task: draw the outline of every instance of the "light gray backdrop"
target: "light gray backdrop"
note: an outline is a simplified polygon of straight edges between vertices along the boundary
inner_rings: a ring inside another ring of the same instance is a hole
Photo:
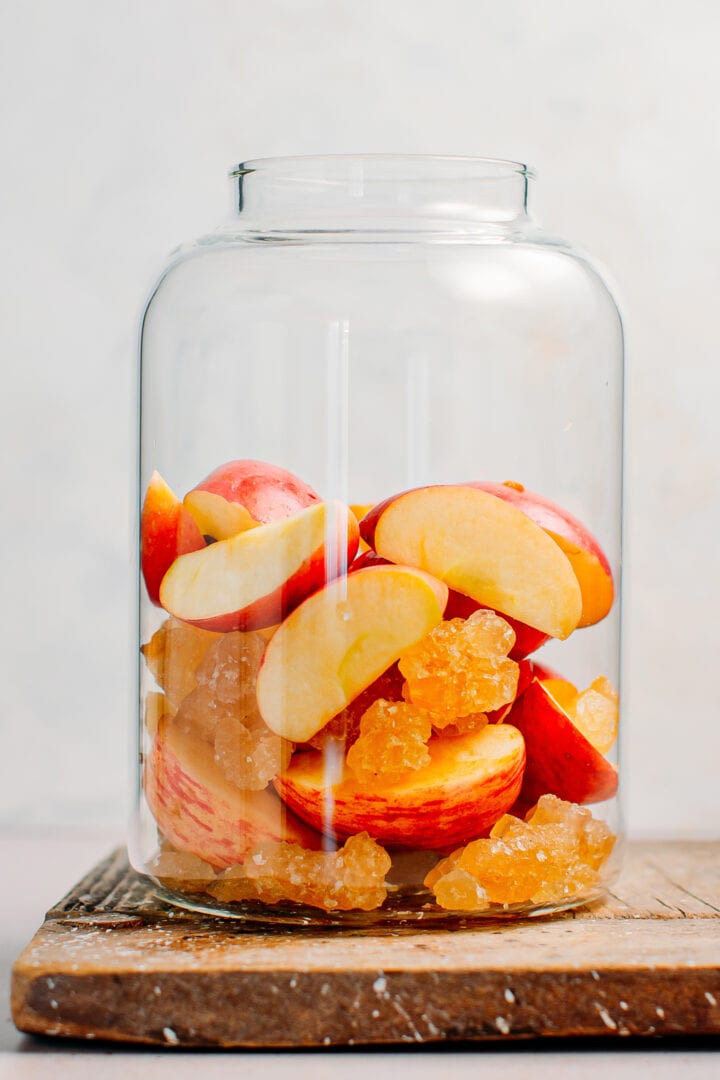
[[[226,170],[241,158],[287,153],[340,152],[438,152],[513,157],[537,166],[536,207],[543,223],[592,252],[615,280],[626,318],[629,346],[624,781],[629,826],[634,834],[720,833],[720,710],[718,699],[720,477],[718,333],[720,238],[714,195],[720,170],[719,6],[711,0],[542,0],[261,0],[6,0],[0,43],[0,205],[3,485],[0,822],[117,823],[125,814],[128,751],[130,480],[136,336],[142,303],[170,247],[217,224],[229,210]]]

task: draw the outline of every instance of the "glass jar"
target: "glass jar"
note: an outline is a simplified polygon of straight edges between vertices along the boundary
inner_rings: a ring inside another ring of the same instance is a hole
[[[138,804],[130,847],[132,863],[165,896],[186,907],[265,921],[369,924],[406,919],[509,917],[563,910],[601,895],[618,863],[617,736],[619,666],[623,339],[619,313],[603,280],[584,256],[541,230],[528,214],[529,168],[514,162],[472,158],[360,156],[247,161],[232,174],[238,193],[236,220],[176,253],[151,297],[141,330],[139,747]]]

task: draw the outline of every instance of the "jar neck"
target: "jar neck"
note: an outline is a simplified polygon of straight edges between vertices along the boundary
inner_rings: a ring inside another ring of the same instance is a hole
[[[362,155],[259,159],[242,163],[230,175],[237,184],[237,207],[244,225],[265,233],[372,232],[500,232],[514,229],[528,220],[528,186],[533,173],[522,163],[482,158]]]

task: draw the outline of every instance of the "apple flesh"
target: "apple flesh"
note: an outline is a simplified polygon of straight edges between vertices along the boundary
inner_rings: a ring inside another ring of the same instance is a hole
[[[185,496],[184,505],[194,518],[203,534],[218,540],[227,539],[246,529],[294,515],[312,504],[320,502],[320,496],[308,485],[288,471],[272,464],[254,460],[234,460],[220,466]]]
[[[260,791],[244,791],[229,781],[215,761],[213,748],[196,737],[181,732],[169,718],[162,717],[147,762],[144,781],[147,802],[161,832],[177,850],[193,854],[220,870],[241,863],[250,849],[260,842],[288,840],[312,848],[319,847],[319,837],[288,810],[270,788]]]
[[[248,631],[276,625],[303,600],[327,581],[341,575],[355,555],[358,544],[357,521],[343,504],[316,503],[293,516],[248,530],[177,559],[161,582],[160,599],[164,608],[178,619],[207,630],[226,632],[237,630]]]
[[[468,485],[442,485],[415,489],[381,503],[361,521],[361,536],[377,553],[393,562],[419,567],[445,582],[448,586],[480,604],[526,624],[547,635],[564,639],[576,628],[583,608],[580,587],[568,558],[544,530],[508,501]]]
[[[374,503],[358,504],[354,504],[350,503],[350,508],[355,517],[359,521],[370,511],[375,504]],[[371,549],[361,538],[359,548],[360,553],[363,553]]]
[[[178,556],[201,549],[206,545],[202,534],[194,520],[157,471],[154,471],[145,494],[141,512],[140,526],[141,540],[141,568],[150,600],[156,605],[160,604],[159,593],[162,580],[167,571]]]
[[[521,787],[525,759],[524,740],[517,729],[503,723],[455,737],[434,736],[428,744],[431,762],[400,782],[368,789],[339,764],[337,777],[328,774],[328,762],[320,752],[295,754],[287,770],[273,782],[282,798],[297,816],[328,836],[344,838],[365,830],[381,844],[434,850],[464,843],[485,833],[515,801]]]
[[[509,721],[524,735],[527,757],[527,762],[520,797],[522,805],[532,806],[543,794],[551,793],[562,799],[579,804],[599,802],[611,798],[616,794],[618,781],[617,770],[581,733],[561,706],[545,688],[542,682],[535,678],[518,699],[509,716]]]
[[[351,701],[343,710],[334,717],[310,739],[309,745],[317,749],[322,749],[331,741],[342,744],[346,752],[358,737],[362,716],[378,698],[390,701],[402,701],[405,678],[399,670],[398,663],[394,663]]]
[[[509,623],[515,633],[516,638],[515,643],[509,654],[510,658],[517,661],[524,659],[547,641],[550,636],[505,614],[496,612]],[[449,589],[448,600],[444,614],[445,619],[459,618],[466,619],[479,609],[493,610],[453,589]],[[350,573],[368,566],[389,564],[388,560],[366,547],[366,550],[357,556],[349,568]]]
[[[447,601],[447,587],[420,570],[397,565],[368,567],[330,584],[304,601],[280,626],[266,648],[257,681],[257,699],[261,715],[272,731],[293,742],[307,742],[401,656],[439,623]]]
[[[470,486],[494,495],[519,509],[551,536],[568,558],[576,575],[582,594],[582,612],[578,627],[584,627],[594,624],[606,616],[611,609],[614,597],[613,577],[608,560],[598,542],[581,522],[567,511],[544,497],[526,490],[520,484],[508,483],[473,482]]]

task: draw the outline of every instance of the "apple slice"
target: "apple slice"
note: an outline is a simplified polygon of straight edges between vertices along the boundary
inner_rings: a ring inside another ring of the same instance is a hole
[[[569,559],[579,583],[582,595],[582,612],[578,626],[583,627],[594,624],[606,616],[612,607],[614,592],[612,573],[608,560],[598,542],[581,522],[567,511],[544,497],[524,489],[523,485],[513,482],[498,483],[482,482],[471,482],[472,486],[501,498],[516,507],[547,532],[560,547]]]
[[[225,868],[242,862],[247,852],[258,843],[268,840],[287,840],[312,848],[320,847],[319,837],[293,816],[270,788],[260,791],[244,791],[229,781],[215,761],[213,748],[196,737],[181,732],[170,718],[162,717],[145,769],[144,784],[147,801],[160,830],[177,850],[193,854],[217,868]]]
[[[141,512],[140,526],[141,542],[141,566],[148,594],[152,603],[159,606],[159,593],[161,581],[177,556],[204,548],[205,541],[194,520],[157,471],[154,471],[145,494]]]
[[[186,495],[183,502],[186,511],[190,514],[205,537],[215,540],[227,539],[259,524],[241,503],[232,502],[220,495],[206,491],[194,490]]]
[[[618,779],[617,771],[577,728],[562,707],[536,677],[516,702],[509,716],[509,722],[520,730],[525,738],[527,762],[520,798],[522,805],[533,805],[543,794],[550,793],[568,801],[583,804],[603,801],[616,795]]]
[[[253,460],[234,460],[221,465],[185,496],[184,505],[194,518],[203,534],[218,540],[227,539],[249,528],[293,515],[305,508],[320,501],[320,496],[304,482],[286,470],[269,463]]]
[[[400,782],[371,788],[357,782],[339,760],[337,774],[329,773],[327,757],[318,752],[294,754],[288,769],[273,782],[283,799],[299,817],[329,836],[344,838],[365,830],[381,844],[426,849],[440,849],[476,838],[488,830],[515,801],[521,786],[525,756],[523,738],[517,729],[506,724],[485,726],[482,730],[452,737],[434,736],[428,744],[430,763]]]
[[[504,615],[508,615],[550,636],[566,639],[578,624],[582,608],[581,590],[568,558],[546,532],[506,500],[468,485],[447,485],[414,489],[378,505],[361,521],[361,534],[378,554],[394,562],[419,567],[444,581],[449,587]]]
[[[358,545],[358,522],[341,503],[317,503],[291,517],[251,529],[177,559],[163,579],[160,590],[161,604],[175,617],[196,626],[212,631],[253,630],[277,624],[308,595],[342,573],[354,556]]]
[[[400,566],[377,566],[358,571],[330,584],[306,600],[284,621],[268,644],[258,675],[257,700],[263,718],[272,731],[293,742],[306,742],[398,659],[405,650],[416,643],[441,621],[448,591],[442,583],[417,569]]]
[[[375,504],[373,503],[355,504],[351,503],[350,508],[353,513],[358,520],[358,521],[362,518],[372,509]]]
[[[571,709],[575,702],[578,696],[578,691],[574,684],[562,678],[551,677],[546,679],[540,679],[543,686],[557,704],[559,704],[564,711],[571,715]]]
[[[364,504],[355,504],[351,503],[350,508],[355,517],[359,521],[370,511],[375,504],[374,503]],[[361,538],[358,552],[363,553],[370,550],[368,545]]]
[[[503,613],[502,617],[509,623],[515,633],[515,643],[508,655],[512,659],[518,661],[524,659],[543,645],[550,636]],[[482,609],[493,610],[451,588],[444,614],[444,619],[461,618],[466,619],[476,611]],[[389,565],[389,561],[363,543],[365,550],[358,554],[349,568],[349,573],[374,565]]]

